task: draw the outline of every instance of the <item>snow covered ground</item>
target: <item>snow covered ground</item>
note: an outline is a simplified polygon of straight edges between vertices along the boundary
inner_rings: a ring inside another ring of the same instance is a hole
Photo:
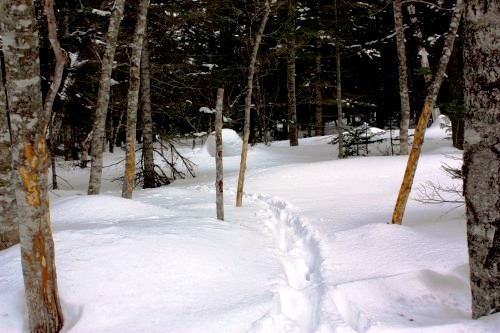
[[[330,137],[301,139],[299,147],[289,147],[286,141],[250,148],[242,209],[234,207],[239,156],[224,157],[225,221],[215,220],[215,162],[206,147],[183,150],[198,166],[199,177],[174,182],[167,187],[135,191],[133,201],[120,198],[120,183],[111,179],[121,174],[122,165],[112,165],[123,157],[123,152],[105,156],[109,167],[105,169],[102,196],[85,196],[89,170],[63,167],[60,171],[62,189],[52,193],[51,213],[55,243],[59,290],[66,322],[64,332],[86,333],[181,332],[440,332],[500,332],[500,314],[471,321],[464,209],[449,205],[431,206],[410,199],[402,226],[388,225],[406,164],[406,156],[353,157],[338,161],[336,148],[328,143]],[[18,245],[0,252],[0,333],[28,332]],[[461,185],[441,171],[442,162],[456,167],[461,163],[448,157],[461,157],[461,152],[452,148],[443,130],[436,124],[428,132],[413,187],[429,181],[446,185]],[[386,148],[369,147],[374,152],[384,152]],[[237,142],[228,142],[230,148],[237,146]]]

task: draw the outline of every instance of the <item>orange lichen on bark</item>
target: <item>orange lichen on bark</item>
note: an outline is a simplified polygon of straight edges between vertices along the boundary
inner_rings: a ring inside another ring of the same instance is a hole
[[[25,188],[27,193],[25,197],[27,204],[33,207],[40,207],[41,203],[41,196],[39,184],[39,179],[37,175],[23,166],[19,168],[19,173],[23,184]]]
[[[26,190],[26,202],[33,207],[40,207],[42,202],[40,185],[38,171],[40,163],[45,164],[48,158],[45,139],[42,138],[38,140],[35,151],[29,141],[24,141],[24,154],[29,168],[25,166],[21,166],[19,169],[19,173],[23,184]],[[49,170],[44,170],[47,175]]]

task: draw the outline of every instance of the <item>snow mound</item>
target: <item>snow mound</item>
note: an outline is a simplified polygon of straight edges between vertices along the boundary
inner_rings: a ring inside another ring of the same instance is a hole
[[[60,222],[66,225],[70,224],[79,223],[86,221],[113,221],[126,212],[128,218],[133,219],[145,219],[150,218],[152,214],[156,215],[167,216],[172,214],[169,210],[156,206],[114,196],[100,195],[92,195],[90,196],[80,196],[66,197],[56,201],[52,204],[51,211],[51,218],[56,224]]]
[[[242,140],[239,136],[234,130],[230,129],[222,129],[223,152],[223,156],[226,157],[233,156],[237,156],[241,154]],[[216,153],[216,147],[215,132],[212,132],[207,139],[204,146],[205,150],[211,155],[209,156],[215,157]]]

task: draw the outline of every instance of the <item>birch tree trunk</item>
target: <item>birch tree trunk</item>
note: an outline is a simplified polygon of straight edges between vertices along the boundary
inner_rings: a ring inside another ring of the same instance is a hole
[[[123,14],[125,0],[115,0],[113,9],[106,38],[106,45],[104,54],[102,58],[102,66],[100,78],[100,84],[93,124],[93,130],[91,156],[91,168],[90,173],[88,194],[99,194],[100,190],[103,163],[102,159],[103,155],[103,148],[105,136],[105,123],[109,102],[112,70],[120,24]]]
[[[406,206],[407,201],[410,193],[420,154],[424,138],[425,130],[431,114],[431,110],[435,105],[440,87],[443,80],[448,62],[450,57],[464,7],[463,0],[458,0],[453,11],[448,31],[444,43],[443,50],[437,70],[432,83],[429,88],[425,103],[416,128],[413,141],[404,176],[393,214],[391,223],[396,224],[401,224]]]
[[[262,19],[261,24],[255,38],[248,68],[247,87],[247,93],[245,97],[245,116],[244,131],[242,149],[239,173],[237,190],[236,207],[242,207],[242,202],[245,172],[246,170],[246,163],[248,151],[248,145],[250,133],[250,118],[253,84],[257,56],[258,52],[270,12],[270,5],[268,0],[265,0],[265,6],[264,15]]]
[[[7,98],[9,102],[9,112],[11,116],[12,160],[13,169],[16,170],[16,198],[19,215],[19,231],[21,250],[21,262],[25,286],[25,292],[30,332],[59,332],[63,325],[63,317],[58,296],[58,292],[53,239],[51,234],[48,189],[48,154],[45,139],[44,107],[42,101],[38,45],[38,33],[33,1],[21,0],[12,0],[0,10],[1,33],[3,37],[3,49],[5,58]]]
[[[465,80],[465,144],[463,173],[467,220],[467,231],[472,299],[472,318],[477,318],[500,312],[500,112],[500,51],[499,43],[500,39],[500,1],[470,0],[467,4],[465,16],[464,76]]]
[[[141,56],[141,81],[140,85],[141,93],[143,137],[143,163],[144,181],[143,188],[152,188],[156,187],[154,164],[153,130],[153,123],[151,107],[150,84],[150,75],[149,60],[148,41],[146,37],[143,44],[143,48]]]
[[[315,136],[324,136],[323,115],[323,110],[322,105],[323,107],[322,93],[323,83],[321,79],[322,75],[322,64],[321,47],[321,43],[317,42],[316,46],[315,65],[316,82],[315,87],[315,120],[314,124]]]
[[[12,167],[12,157],[10,133],[9,129],[7,109],[7,102],[2,74],[2,64],[0,60],[0,251],[9,247],[19,243],[18,223],[19,223],[16,200],[15,198],[14,175]]]
[[[398,58],[399,64],[398,68],[399,76],[399,87],[401,108],[400,131],[400,155],[408,155],[408,134],[410,115],[410,108],[408,87],[407,68],[405,42],[403,24],[403,19],[401,7],[401,0],[393,0],[393,6],[396,38]]]
[[[125,172],[122,193],[122,197],[127,198],[131,198],[133,193],[135,170],[135,149],[136,133],[137,115],[139,96],[141,55],[143,47],[143,43],[146,30],[146,19],[150,0],[141,0],[139,4],[137,20],[132,47],[131,58],[128,98],[127,115],[126,147]]]
[[[216,207],[217,219],[224,220],[224,209],[223,186],[223,143],[222,138],[223,116],[222,114],[223,110],[223,105],[224,89],[219,87],[217,95],[216,114],[215,126],[216,138],[216,180],[215,184],[216,188]]]
[[[288,120],[289,136],[290,146],[298,146],[298,130],[297,117],[296,88],[296,82],[295,78],[296,72],[296,45],[292,35],[288,44],[287,72],[287,80],[288,102]]]

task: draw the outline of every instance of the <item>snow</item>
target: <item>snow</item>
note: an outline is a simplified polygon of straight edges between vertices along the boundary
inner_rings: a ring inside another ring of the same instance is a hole
[[[123,173],[123,151],[106,154],[102,195],[85,196],[88,171],[66,165],[58,171],[65,189],[51,192],[51,211],[59,289],[65,320],[64,332],[318,332],[385,332],[453,333],[458,332],[500,332],[500,313],[472,321],[465,220],[463,207],[456,209],[449,204],[431,206],[410,199],[402,226],[388,224],[406,165],[406,156],[370,156],[336,160],[338,153],[328,137],[302,138],[298,147],[289,147],[287,142],[273,142],[270,146],[258,145],[250,148],[245,179],[245,193],[242,209],[234,206],[240,155],[224,157],[225,221],[215,220],[215,161],[207,146],[194,148],[178,147],[198,165],[198,177],[177,181],[166,187],[144,190],[136,189],[133,200],[120,198],[120,183],[112,180]],[[0,252],[0,333],[28,332],[19,249],[18,245]],[[428,131],[413,186],[432,181],[445,185],[459,185],[460,181],[449,178],[439,169],[443,163],[458,167],[460,162],[449,157],[461,157],[461,152],[452,147],[441,125],[445,118],[441,117]],[[242,140],[232,133],[224,136],[224,148],[240,145]],[[387,150],[370,147],[372,153]]]
[[[222,129],[222,145],[223,157],[236,156],[240,156],[242,147],[242,140],[234,130],[228,129]],[[210,156],[215,157],[216,155],[216,143],[215,132],[212,132],[208,137],[202,149],[206,151]]]

